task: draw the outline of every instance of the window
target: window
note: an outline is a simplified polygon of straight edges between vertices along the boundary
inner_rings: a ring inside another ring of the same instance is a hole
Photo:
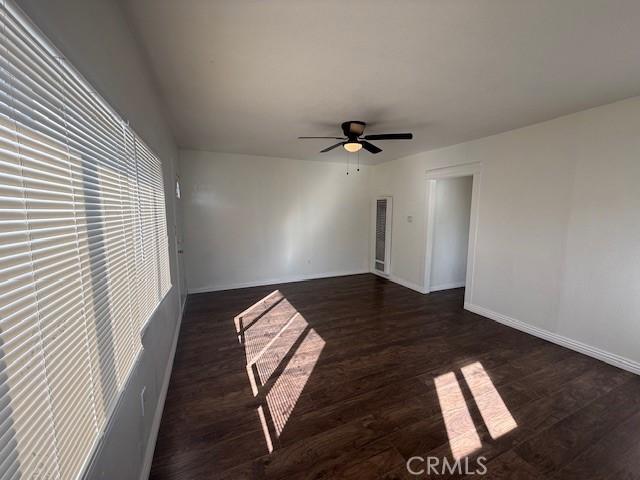
[[[91,88],[10,1],[2,1],[0,8],[0,478],[75,479],[83,472],[109,420],[141,348],[140,331],[171,287],[170,279],[164,193],[161,162],[127,124]]]

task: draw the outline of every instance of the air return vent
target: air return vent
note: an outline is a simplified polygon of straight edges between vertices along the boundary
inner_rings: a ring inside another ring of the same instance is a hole
[[[388,274],[389,270],[390,243],[391,225],[391,197],[381,197],[376,199],[375,208],[375,228],[374,251],[374,259],[373,266],[375,271],[379,273]]]

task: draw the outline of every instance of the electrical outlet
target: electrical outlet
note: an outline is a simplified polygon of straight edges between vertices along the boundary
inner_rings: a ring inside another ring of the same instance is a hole
[[[145,397],[146,387],[147,386],[143,387],[140,394],[141,410],[141,416],[144,417],[145,415]]]

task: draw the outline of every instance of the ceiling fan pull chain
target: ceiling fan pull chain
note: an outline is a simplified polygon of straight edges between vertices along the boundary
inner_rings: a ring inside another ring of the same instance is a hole
[[[357,154],[357,172],[361,171],[360,170],[360,166],[359,155],[360,151],[358,151]]]
[[[347,170],[346,174],[349,175],[349,164],[350,166],[349,154],[350,153],[346,152],[347,162]]]

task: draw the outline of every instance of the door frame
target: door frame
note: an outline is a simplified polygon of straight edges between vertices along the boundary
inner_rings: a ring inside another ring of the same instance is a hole
[[[472,303],[476,263],[476,249],[479,214],[479,197],[482,167],[481,162],[471,163],[427,170],[426,175],[426,209],[427,213],[426,224],[426,245],[424,271],[424,293],[430,293],[435,220],[436,198],[436,186],[437,180],[467,176],[472,176],[472,191],[467,259],[467,267],[465,283],[465,303]]]
[[[393,197],[390,195],[378,195],[373,198],[372,207],[371,239],[370,258],[370,271],[377,275],[387,278],[391,275],[391,250],[392,236],[393,214]],[[387,199],[387,214],[388,220],[385,227],[385,248],[386,272],[379,272],[375,267],[376,262],[375,257],[376,227],[377,201],[383,199]]]

